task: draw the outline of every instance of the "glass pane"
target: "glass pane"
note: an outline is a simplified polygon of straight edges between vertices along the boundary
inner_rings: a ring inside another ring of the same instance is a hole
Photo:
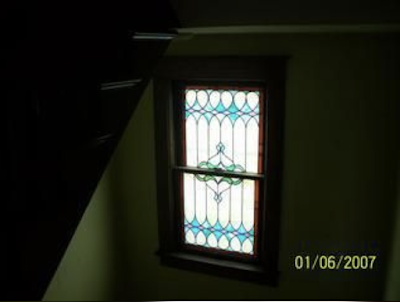
[[[220,169],[228,171],[262,173],[258,170],[259,148],[259,135],[260,101],[261,92],[260,88],[226,89],[219,89],[188,87],[185,91],[185,108],[186,166],[210,169]]]
[[[183,173],[183,177],[184,183],[183,187],[184,193],[184,221],[185,243],[205,247],[248,254],[254,254],[255,196],[255,190],[256,182],[252,180],[209,175]]]

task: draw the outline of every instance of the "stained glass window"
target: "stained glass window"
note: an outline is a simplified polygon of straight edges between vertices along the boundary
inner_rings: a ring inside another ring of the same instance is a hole
[[[164,57],[155,71],[154,84],[154,107],[159,240],[160,245],[158,254],[163,265],[238,279],[259,282],[276,286],[278,273],[280,209],[283,156],[282,152],[285,96],[286,57],[241,56],[217,57],[172,57]]]
[[[191,246],[250,255],[254,255],[257,242],[258,179],[249,179],[248,175],[262,173],[262,130],[260,126],[262,119],[262,89],[258,87],[223,87],[201,86],[187,86],[184,92],[184,165],[189,168],[196,168],[196,172],[188,173],[183,173],[183,212],[184,244]],[[200,173],[199,169],[204,170],[204,174]]]

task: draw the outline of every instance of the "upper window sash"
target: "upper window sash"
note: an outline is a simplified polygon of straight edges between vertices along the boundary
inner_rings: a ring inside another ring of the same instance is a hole
[[[264,167],[263,163],[265,114],[264,113],[266,104],[264,83],[238,83],[234,85],[227,83],[210,82],[209,84],[189,83],[184,82],[175,85],[175,104],[173,111],[177,113],[175,118],[176,152],[177,165],[172,168],[192,172],[218,173],[225,176],[255,179],[263,178]]]

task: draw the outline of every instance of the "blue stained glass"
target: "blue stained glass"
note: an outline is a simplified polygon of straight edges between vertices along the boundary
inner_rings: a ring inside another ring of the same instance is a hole
[[[205,229],[207,229],[211,228],[211,225],[210,224],[207,220],[202,224]]]
[[[216,111],[219,113],[225,113],[226,110],[222,103],[219,103],[217,107],[216,106]]]
[[[229,112],[232,113],[237,113],[239,110],[233,102],[228,109]]]
[[[207,238],[211,233],[212,233],[210,229],[207,228],[203,230],[203,232]]]
[[[240,235],[236,236],[238,237],[241,243],[242,243],[247,239],[245,235]]]
[[[220,231],[217,231],[217,230],[212,233],[216,236],[217,240],[219,240],[223,235],[224,234]]]
[[[214,115],[209,112],[206,112],[204,115],[204,116],[208,122],[210,122],[213,116],[214,118]]]
[[[196,110],[200,110],[201,108],[201,107],[197,100],[196,100],[193,106],[192,105],[192,109]]]
[[[239,117],[243,117],[247,115],[252,116],[259,114],[259,103],[252,109],[247,102],[240,106],[236,105],[235,101],[233,101],[229,104],[228,108],[225,107],[221,100],[220,100],[215,107],[210,103],[210,94],[215,90],[206,90],[208,96],[207,100],[201,101],[206,103],[202,107],[199,103],[199,99],[197,97],[192,103],[186,102],[185,105],[186,117],[187,119],[190,115],[194,115],[197,111],[207,115],[206,117],[209,122],[213,116],[221,115],[222,113],[221,119],[224,116],[228,116],[234,123]],[[238,91],[236,90],[226,90],[233,96],[233,100]],[[221,89],[220,93],[227,92],[222,90]],[[255,91],[256,94],[259,95],[259,91]],[[200,91],[205,91],[203,90],[197,90]],[[198,117],[195,118],[198,119]]]
[[[230,224],[225,228],[226,230],[227,231],[231,233],[234,231],[235,231],[235,230],[231,224]]]
[[[242,110],[244,113],[248,113],[250,115],[253,110],[250,108],[248,104],[246,104],[242,109]]]
[[[235,237],[236,236],[232,233],[228,233],[227,236],[230,240],[231,239]]]
[[[192,226],[194,227],[198,227],[201,225],[199,223],[195,218],[191,223]]]
[[[247,232],[244,226],[243,225],[242,223],[239,228],[239,229],[236,230],[241,234],[243,234],[247,233]]]
[[[239,115],[235,113],[231,113],[229,116],[232,122],[235,122],[240,116]]]
[[[223,228],[219,221],[216,221],[218,222],[214,225],[214,229],[217,231],[219,231],[223,230]]]
[[[254,228],[248,231],[244,227],[242,223],[239,228],[235,229],[230,223],[227,227],[223,228],[219,222],[212,226],[207,221],[200,225],[196,219],[190,222],[185,221],[185,233],[190,229],[196,237],[199,232],[200,232],[200,228],[207,239],[212,233],[218,240],[225,235],[230,240],[236,237],[242,244],[246,239],[250,239],[254,243]]]
[[[193,227],[189,229],[193,232],[193,234],[196,236],[200,231],[200,229],[196,227]]]

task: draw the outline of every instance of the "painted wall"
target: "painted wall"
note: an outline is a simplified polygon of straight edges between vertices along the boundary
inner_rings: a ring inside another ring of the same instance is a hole
[[[386,286],[386,290],[384,299],[390,301],[396,301],[400,300],[400,286],[399,288],[400,280],[400,162],[398,162],[398,171],[397,186],[398,190],[397,195],[397,206],[395,227],[392,242],[393,240],[393,245],[391,253],[391,264],[388,270],[388,277]]]
[[[108,170],[103,176],[90,203],[62,260],[47,290],[43,299],[45,301],[83,301],[112,300],[114,296],[114,284],[116,268],[114,258],[114,243],[112,233],[112,214],[110,201],[112,202],[111,190]]]
[[[152,84],[148,87],[124,135],[101,183],[46,295],[47,299],[57,300],[61,299],[168,300],[328,299],[363,300],[379,300],[384,296],[386,268],[391,266],[390,254],[393,222],[395,217],[396,180],[396,102],[400,97],[396,76],[399,64],[399,44],[394,35],[342,34],[311,35],[271,34],[257,35],[198,36],[190,40],[177,40],[171,44],[167,55],[289,55],[287,82],[283,194],[280,257],[279,267],[281,274],[279,287],[275,288],[185,271],[161,266],[155,253],[158,247],[156,195],[156,174]],[[378,255],[376,269],[369,271],[321,271],[307,272],[294,270],[294,257],[299,253],[328,253],[353,250],[358,254],[372,252]],[[364,243],[375,245],[364,250]]]
[[[395,196],[395,150],[393,145],[395,136],[395,118],[394,105],[399,96],[395,74],[399,62],[397,56],[399,46],[394,36],[386,35],[303,35],[203,36],[190,40],[177,40],[170,47],[167,55],[292,55],[288,67],[285,133],[284,178],[280,260],[281,280],[278,289],[160,266],[155,252],[158,247],[154,150],[152,86],[147,90],[121,142],[115,158],[120,197],[121,231],[125,256],[127,282],[117,298],[145,300],[204,299],[342,299],[369,300],[383,298],[385,267],[388,263]],[[365,253],[363,243],[376,243],[374,252],[378,253],[377,269],[370,272],[296,272],[293,268],[293,258],[299,252],[327,253],[354,249],[359,254]]]

